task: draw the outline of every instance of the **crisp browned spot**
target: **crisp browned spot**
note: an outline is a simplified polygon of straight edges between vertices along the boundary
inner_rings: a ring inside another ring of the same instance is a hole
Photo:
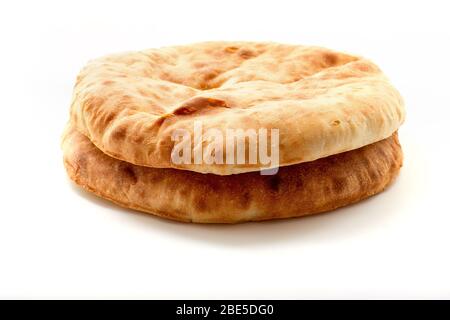
[[[181,107],[176,109],[173,113],[175,115],[186,115],[194,113],[196,110],[194,106],[183,106]]]
[[[277,175],[273,175],[275,176],[270,177],[268,181],[268,186],[271,191],[278,192],[279,190],[280,185],[281,181],[280,177]]]
[[[335,120],[332,122],[332,126],[339,126],[341,122],[339,121],[341,120]]]
[[[203,90],[207,90],[212,89],[208,83],[206,82],[202,82],[201,84],[200,82],[199,89]]]
[[[186,115],[191,114],[197,111],[204,109],[208,107],[221,107],[226,108],[228,107],[226,101],[218,99],[201,97],[197,97],[188,101],[184,104],[172,112],[175,115]]]
[[[107,113],[104,120],[104,124],[107,125],[116,118],[117,114],[113,112],[109,112],[111,113]]]
[[[203,62],[196,62],[192,65],[196,68],[203,68],[207,66],[207,63]]]
[[[239,48],[235,46],[229,46],[225,48],[225,51],[229,53],[233,53],[237,51]]]
[[[219,71],[214,69],[211,69],[206,72],[205,73],[203,77],[206,80],[210,80],[218,76],[220,73]]]
[[[239,56],[244,59],[248,59],[254,57],[256,55],[253,51],[245,49],[244,49],[239,52]]]
[[[133,165],[126,164],[123,162],[122,162],[120,167],[120,171],[124,174],[123,175],[129,183],[133,185],[137,183],[138,179],[135,172],[133,167],[131,166]]]
[[[102,82],[103,85],[107,85],[107,86],[115,83],[115,81],[110,80],[106,80]]]
[[[363,72],[369,72],[369,71],[373,72],[375,68],[372,66],[364,62],[358,62],[355,64],[355,68]]]
[[[126,137],[127,133],[127,127],[125,126],[118,126],[120,127],[116,127],[111,134],[111,137],[116,140],[122,140]]]
[[[325,53],[323,56],[324,62],[325,60],[326,65],[332,66],[337,64],[338,60],[338,58],[336,54],[332,53]]]

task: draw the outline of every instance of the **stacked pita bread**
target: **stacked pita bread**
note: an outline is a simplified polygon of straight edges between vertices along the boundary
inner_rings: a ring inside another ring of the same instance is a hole
[[[403,99],[376,65],[366,59],[317,47],[285,45],[272,43],[228,42],[203,43],[111,55],[91,61],[79,74],[74,90],[69,123],[63,137],[64,163],[70,178],[85,189],[122,206],[181,221],[229,223],[292,217],[328,211],[361,200],[384,190],[396,177],[402,164],[402,153],[396,132],[404,120]],[[180,128],[193,135],[194,121],[201,121],[204,130],[214,129],[225,132],[229,128],[258,130],[262,128],[279,130],[279,171],[273,175],[261,175],[260,170],[266,166],[259,161],[235,164],[215,163],[175,163],[170,156],[175,144],[171,134]]]

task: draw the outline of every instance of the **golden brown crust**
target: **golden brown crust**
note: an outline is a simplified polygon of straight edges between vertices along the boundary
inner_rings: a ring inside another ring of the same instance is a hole
[[[99,148],[110,156],[135,164],[160,168],[175,168],[222,175],[260,170],[261,163],[238,165],[203,164],[199,165],[175,164],[169,159],[172,148],[171,133],[178,128],[192,130],[194,120],[202,120],[205,131],[210,128],[224,130],[228,128],[243,129],[275,128],[280,130],[280,165],[284,166],[313,160],[357,148],[387,138],[395,132],[404,119],[403,101],[376,65],[365,59],[322,48],[269,43],[233,42],[209,42],[190,45],[112,55],[91,61],[80,73],[74,91],[71,112],[71,122]]]
[[[189,222],[216,223],[231,223],[293,217],[327,211],[356,202],[382,191],[396,177],[402,164],[402,152],[396,133],[388,138],[355,150],[323,158],[318,160],[280,168],[279,172],[273,176],[264,176],[256,172],[224,176],[198,173],[184,170],[170,169],[162,169],[138,166],[109,157],[93,145],[88,138],[69,126],[63,137],[64,163],[70,178],[85,189],[122,206],[150,213],[167,218]]]

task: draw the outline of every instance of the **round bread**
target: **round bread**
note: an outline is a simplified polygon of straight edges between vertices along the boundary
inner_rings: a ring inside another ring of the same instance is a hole
[[[358,148],[388,138],[398,129],[404,118],[403,102],[399,94],[376,65],[366,59],[317,47],[285,45],[273,43],[227,42],[209,42],[191,45],[171,47],[112,55],[91,61],[79,74],[75,87],[71,110],[71,122],[101,150],[112,157],[138,165],[160,168],[175,168],[219,175],[226,175],[260,170],[262,163],[228,164],[175,164],[170,159],[174,144],[170,134],[176,129],[190,130],[193,136],[194,120],[202,121],[203,129],[244,129],[279,129],[279,166],[285,166],[310,161]]]
[[[327,211],[356,202],[382,191],[397,175],[402,164],[402,153],[396,133],[383,140],[352,151],[345,152],[310,162],[282,167],[276,175],[265,176],[255,172],[223,176],[173,169],[160,169],[134,165],[108,156],[95,147],[88,138],[69,125],[65,132],[62,143],[65,166],[70,178],[79,185],[103,198],[108,199],[122,206],[150,213],[167,218],[189,222],[216,223],[231,223],[293,217]]]

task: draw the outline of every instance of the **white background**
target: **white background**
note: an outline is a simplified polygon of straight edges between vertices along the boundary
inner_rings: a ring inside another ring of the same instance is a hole
[[[1,138],[0,179],[0,298],[450,298],[450,196],[449,192],[450,68],[450,24],[448,2],[372,1],[289,2],[283,1],[137,1],[122,2],[66,1],[5,1],[0,3],[0,134]],[[65,176],[59,144],[60,136],[67,120],[72,89],[78,70],[90,59],[112,52],[194,42],[204,40],[265,40],[298,44],[314,44],[363,55],[375,61],[386,73],[405,98],[408,119],[399,131],[404,150],[405,162],[399,179],[388,191],[361,203],[323,215],[283,221],[226,226],[182,224],[119,208],[77,189]]]

